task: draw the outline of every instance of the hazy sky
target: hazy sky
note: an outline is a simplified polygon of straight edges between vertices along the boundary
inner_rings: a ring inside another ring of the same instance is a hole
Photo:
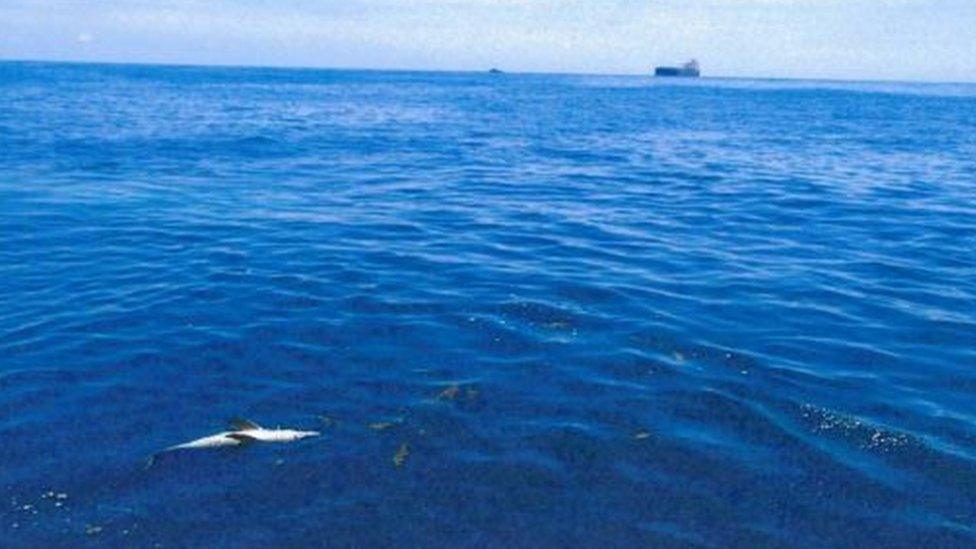
[[[646,73],[656,64],[673,63],[697,56],[708,75],[976,81],[976,0],[0,0],[0,58],[381,68],[482,69],[496,66],[507,70],[610,73]]]

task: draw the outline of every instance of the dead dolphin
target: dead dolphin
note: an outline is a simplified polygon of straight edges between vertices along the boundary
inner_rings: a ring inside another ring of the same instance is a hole
[[[152,456],[147,464],[147,468],[153,464],[157,456],[163,453],[180,450],[221,448],[222,447],[234,447],[256,442],[291,442],[310,437],[319,436],[321,432],[313,431],[304,431],[288,429],[266,429],[251,421],[243,419],[234,419],[229,422],[231,430],[200,438],[192,441],[168,447]]]

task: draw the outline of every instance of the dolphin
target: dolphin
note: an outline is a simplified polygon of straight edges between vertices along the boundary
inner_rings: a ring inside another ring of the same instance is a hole
[[[180,450],[220,448],[221,447],[235,447],[256,442],[276,442],[280,443],[289,442],[311,437],[320,436],[321,432],[313,431],[304,431],[288,429],[266,429],[249,420],[236,418],[229,422],[231,430],[204,437],[184,443],[168,447],[150,457],[146,467],[152,466],[158,456],[163,453]]]

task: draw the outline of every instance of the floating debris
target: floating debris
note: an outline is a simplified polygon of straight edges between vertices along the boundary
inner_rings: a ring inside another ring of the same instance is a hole
[[[399,468],[403,466],[407,458],[410,454],[410,447],[408,443],[402,443],[398,449],[393,458],[393,462],[395,466]]]
[[[834,434],[842,437],[860,448],[886,452],[911,444],[912,440],[907,434],[887,429],[856,417],[844,414],[809,404],[805,404],[802,408],[802,415],[811,425],[812,431],[823,434]]]
[[[866,448],[887,450],[893,447],[907,445],[909,441],[908,436],[900,433],[891,433],[879,430],[872,433],[869,440],[865,444]]]
[[[438,394],[437,398],[443,400],[455,400],[459,394],[461,389],[459,384],[452,384],[444,389]]]
[[[679,364],[683,364],[686,362],[686,358],[684,354],[678,351],[674,351],[676,352],[673,352],[672,357],[675,362]]]
[[[368,428],[372,430],[379,431],[385,430],[393,427],[397,425],[397,423],[389,422],[375,422],[368,425]]]
[[[94,525],[85,525],[85,534],[91,536],[97,535],[103,531],[103,527]]]
[[[649,438],[650,438],[651,434],[645,430],[641,430],[635,433],[633,438],[637,440],[643,440]]]
[[[57,500],[54,505],[57,507],[61,507],[64,501],[68,499],[68,493],[57,493],[51,490],[41,495],[41,499],[52,499]]]

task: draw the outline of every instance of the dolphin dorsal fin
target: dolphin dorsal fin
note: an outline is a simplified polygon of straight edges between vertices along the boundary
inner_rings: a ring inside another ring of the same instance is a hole
[[[262,428],[254,422],[244,419],[240,418],[234,418],[229,421],[229,425],[236,431],[260,430]]]

